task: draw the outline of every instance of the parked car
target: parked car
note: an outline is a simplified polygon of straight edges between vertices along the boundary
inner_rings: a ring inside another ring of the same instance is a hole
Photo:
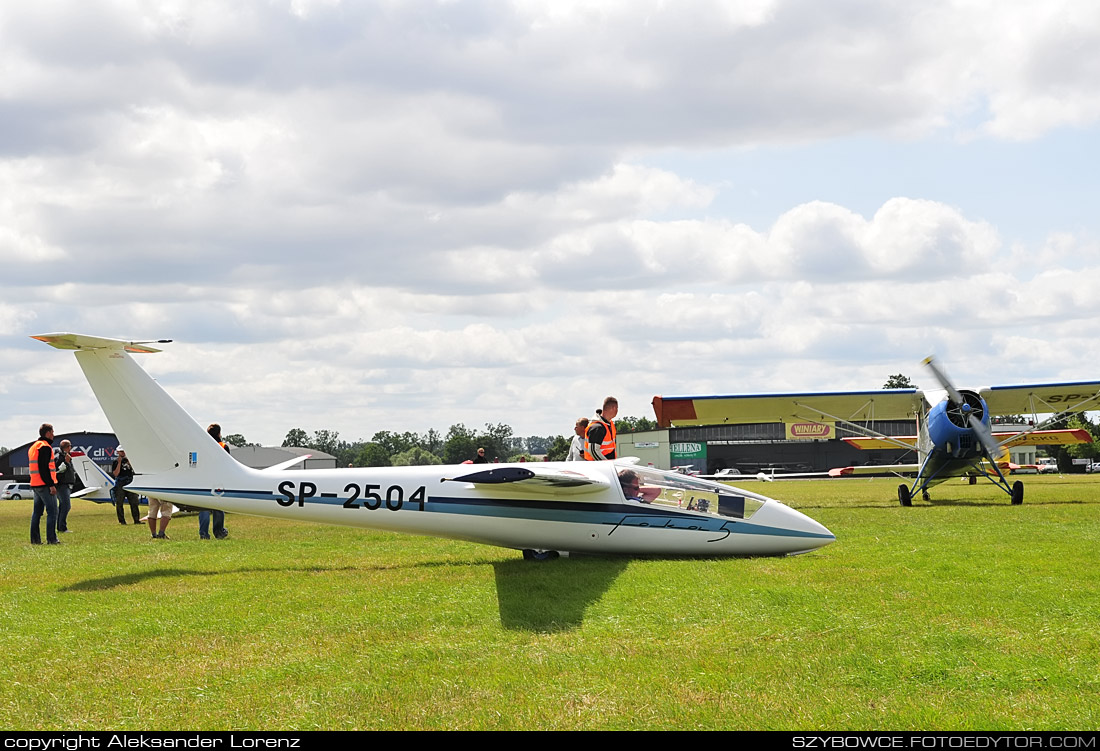
[[[30,483],[13,483],[6,484],[4,489],[0,495],[0,499],[7,500],[12,499],[16,500],[33,497],[33,492]]]
[[[1049,457],[1043,457],[1045,458],[1040,458],[1036,461],[1039,473],[1058,473],[1058,467],[1056,459]]]
[[[742,475],[739,469],[733,468],[724,468],[718,470],[715,474],[715,478],[730,477],[737,477]]]
[[[1093,473],[1100,472],[1100,462],[1094,462],[1086,465],[1086,472]]]

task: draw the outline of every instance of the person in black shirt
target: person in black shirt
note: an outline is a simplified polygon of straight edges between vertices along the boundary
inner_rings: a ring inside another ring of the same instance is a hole
[[[119,523],[125,525],[124,510],[123,504],[128,499],[134,524],[140,524],[139,500],[137,495],[126,491],[124,487],[133,482],[134,470],[124,451],[123,447],[119,446],[116,450],[116,459],[112,468],[112,476],[116,478],[116,483],[112,491],[115,500],[116,512]]]

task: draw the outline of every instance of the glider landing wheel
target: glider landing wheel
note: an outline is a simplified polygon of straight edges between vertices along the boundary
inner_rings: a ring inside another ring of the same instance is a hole
[[[522,551],[524,560],[535,561],[549,561],[559,558],[559,553],[555,550],[543,550],[525,549]]]
[[[898,497],[901,505],[905,507],[910,507],[912,504],[912,500],[910,490],[907,485],[902,484],[898,486]]]
[[[1024,487],[1022,481],[1017,481],[1012,485],[1011,502],[1014,505],[1019,505],[1023,503]]]

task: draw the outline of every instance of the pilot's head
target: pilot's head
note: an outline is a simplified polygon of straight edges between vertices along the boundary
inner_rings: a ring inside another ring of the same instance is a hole
[[[624,469],[618,473],[619,480],[625,495],[628,499],[640,499],[640,479],[637,473],[630,469]]]

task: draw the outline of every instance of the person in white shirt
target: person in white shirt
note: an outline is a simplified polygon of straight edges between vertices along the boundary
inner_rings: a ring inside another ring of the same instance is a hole
[[[575,434],[572,439],[568,455],[566,461],[584,461],[584,452],[585,434],[589,421],[587,417],[580,417],[575,424]]]

